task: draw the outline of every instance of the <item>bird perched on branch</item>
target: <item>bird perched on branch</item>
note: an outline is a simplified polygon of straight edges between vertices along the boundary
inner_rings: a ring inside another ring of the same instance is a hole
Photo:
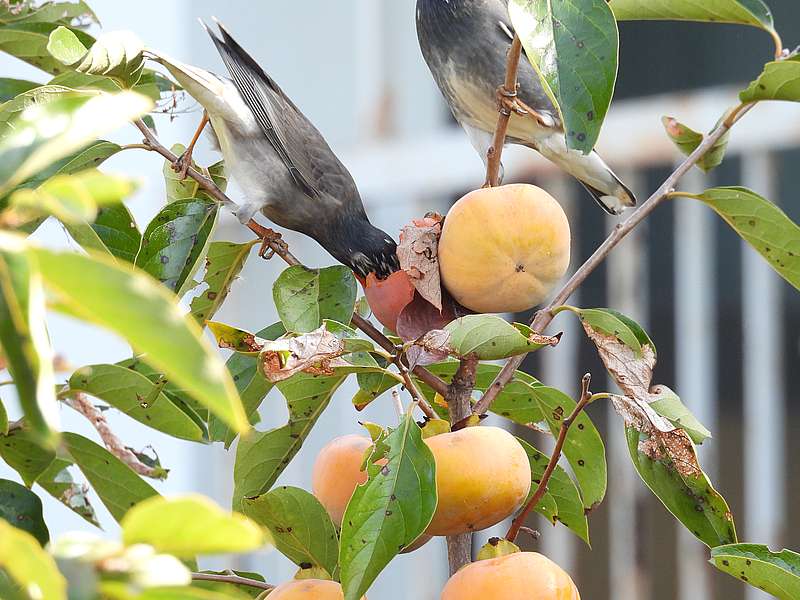
[[[286,95],[277,84],[235,40],[219,22],[219,37],[203,23],[229,71],[230,79],[172,59],[148,49],[149,56],[166,67],[182,87],[205,108],[200,126],[186,152],[179,161],[184,177],[191,162],[191,152],[205,126],[210,122],[213,141],[224,156],[227,167],[244,192],[247,201],[237,209],[237,218],[246,225],[258,210],[276,224],[312,237],[334,257],[363,278],[372,273],[382,280],[399,269],[395,240],[369,222],[353,178],[331,149],[321,134]],[[263,227],[263,232],[279,236]]]
[[[634,195],[595,152],[585,155],[579,151],[568,149],[558,112],[545,92],[533,67],[524,59],[520,61],[518,74],[519,86],[516,96],[500,87],[506,79],[507,55],[515,35],[508,13],[508,0],[417,0],[416,14],[418,36],[423,55],[434,78],[457,120],[466,131],[473,146],[486,162],[498,120],[498,101],[512,112],[506,142],[523,145],[534,149],[579,180],[606,212],[617,215],[635,204]]]

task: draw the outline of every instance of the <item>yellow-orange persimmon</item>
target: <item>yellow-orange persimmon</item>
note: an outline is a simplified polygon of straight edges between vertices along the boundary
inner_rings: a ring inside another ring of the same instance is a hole
[[[506,600],[580,600],[580,595],[570,576],[555,563],[541,554],[530,552],[520,552],[496,558],[475,562],[463,568],[450,578],[441,595],[441,600],[484,600],[496,598]]]
[[[468,193],[453,206],[446,216],[438,250],[441,275],[444,286],[459,303],[471,310],[483,313],[522,312],[543,302],[566,272],[570,258],[570,230],[567,218],[559,203],[544,190],[529,184],[516,184],[493,188],[485,188]]]
[[[342,588],[339,583],[331,581],[316,579],[307,579],[303,580],[295,580],[284,583],[275,588],[268,596],[273,600],[343,600],[344,597]],[[365,595],[361,600],[367,600]]]
[[[438,504],[434,517],[426,532],[431,535],[450,535],[471,531],[481,530],[500,522],[520,507],[528,495],[531,487],[531,467],[525,450],[511,434],[499,427],[470,427],[454,432],[430,437],[426,441],[435,458]]]

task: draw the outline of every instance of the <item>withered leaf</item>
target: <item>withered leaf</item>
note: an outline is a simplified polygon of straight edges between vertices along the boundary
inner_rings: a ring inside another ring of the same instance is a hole
[[[406,226],[401,230],[400,241],[397,252],[401,267],[408,275],[419,294],[438,309],[442,311],[442,295],[438,256],[438,241],[441,234],[441,217],[437,215],[419,220],[414,220],[412,224]]]
[[[265,343],[259,357],[259,367],[265,378],[274,383],[285,380],[300,372],[317,375],[333,375],[335,367],[344,367],[351,366],[345,361],[339,358],[347,352],[344,341],[328,331],[324,325],[315,331],[295,337],[287,337]]]

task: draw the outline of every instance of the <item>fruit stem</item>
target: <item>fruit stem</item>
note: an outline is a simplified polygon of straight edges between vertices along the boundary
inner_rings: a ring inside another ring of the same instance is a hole
[[[582,379],[580,399],[572,413],[562,422],[557,441],[546,469],[539,482],[536,490],[526,505],[513,521],[506,536],[507,540],[511,542],[515,541],[529,514],[541,500],[547,490],[547,486],[561,456],[569,429],[580,414],[591,402],[594,397],[590,390],[591,376],[588,372]]]

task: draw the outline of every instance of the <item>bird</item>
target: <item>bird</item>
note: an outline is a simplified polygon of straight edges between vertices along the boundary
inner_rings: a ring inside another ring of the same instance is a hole
[[[594,150],[587,155],[567,147],[560,115],[541,85],[539,77],[528,60],[520,60],[518,71],[519,90],[505,91],[499,86],[505,81],[508,52],[516,35],[508,13],[508,0],[417,0],[416,9],[417,34],[423,56],[440,90],[458,122],[466,132],[473,146],[486,163],[498,119],[498,101],[513,107],[506,142],[532,148],[575,177],[589,192],[604,210],[615,215],[636,204],[635,196]]]
[[[370,222],[353,177],[332,150],[320,132],[219,21],[214,19],[219,29],[219,35],[200,20],[214,43],[231,77],[225,77],[171,58],[160,52],[148,48],[147,56],[165,67],[182,87],[204,108],[203,118],[187,150],[178,160],[178,171],[185,177],[190,164],[192,151],[203,130],[209,124],[212,144],[222,153],[227,168],[242,190],[246,200],[236,208],[236,217],[262,236],[280,236],[271,230],[254,224],[253,217],[259,211],[276,225],[310,236],[338,261],[352,269],[362,280],[372,273],[381,281],[400,269],[396,243],[390,236]]]

